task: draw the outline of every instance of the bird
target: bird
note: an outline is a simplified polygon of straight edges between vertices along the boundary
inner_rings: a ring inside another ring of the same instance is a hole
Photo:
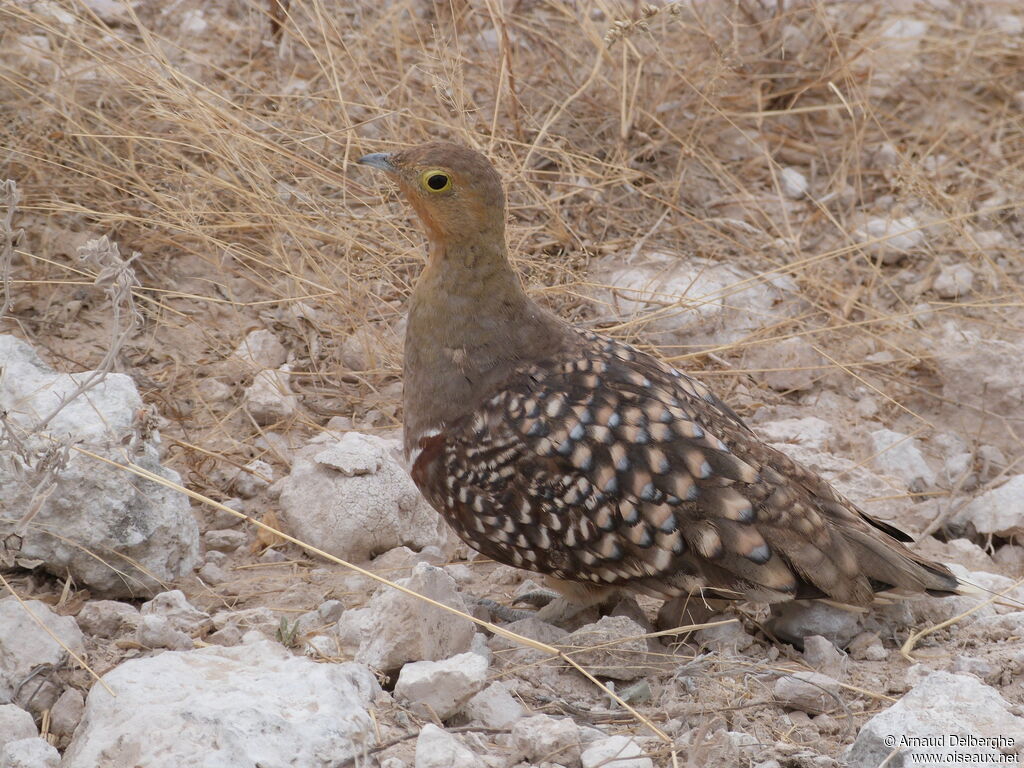
[[[357,162],[385,172],[418,216],[428,242],[427,257],[409,301],[403,368],[403,443],[413,480],[428,501],[468,546],[499,563],[540,574],[558,596],[536,615],[551,622],[631,592],[668,600],[684,596],[772,603],[815,598],[864,609],[881,594],[963,595],[964,584],[944,565],[926,559],[904,545],[913,539],[892,525],[869,516],[817,474],[761,440],[732,409],[698,379],[629,344],[568,323],[530,298],[511,262],[506,239],[506,197],[500,176],[486,156],[458,143],[432,142],[394,152],[366,154]]]

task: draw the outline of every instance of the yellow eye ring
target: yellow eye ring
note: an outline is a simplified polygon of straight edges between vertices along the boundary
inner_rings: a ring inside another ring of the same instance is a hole
[[[424,171],[421,177],[421,184],[424,189],[430,192],[438,193],[448,191],[452,186],[451,176],[445,171],[435,169]]]

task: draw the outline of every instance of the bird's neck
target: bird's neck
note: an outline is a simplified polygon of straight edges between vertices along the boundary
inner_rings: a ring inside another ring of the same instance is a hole
[[[404,384],[406,452],[413,450],[424,433],[439,429],[471,410],[498,387],[516,364],[548,355],[565,342],[565,324],[530,300],[509,262],[503,237],[456,242],[431,242],[428,264],[418,280],[411,299],[405,345]]]

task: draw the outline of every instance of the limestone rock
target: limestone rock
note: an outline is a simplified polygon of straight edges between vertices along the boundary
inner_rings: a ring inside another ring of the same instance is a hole
[[[604,616],[598,622],[584,626],[561,639],[558,645],[571,653],[571,657],[594,675],[626,681],[636,680],[656,670],[649,656],[647,641],[644,637],[646,630],[627,616]]]
[[[297,453],[290,475],[283,482],[280,500],[283,521],[291,534],[343,559],[359,562],[402,545],[420,549],[430,545],[443,546],[448,538],[443,521],[420,494],[412,480],[391,454],[389,443],[376,437],[349,432],[339,441],[314,441]]]
[[[336,631],[341,643],[354,657],[355,661],[386,672],[394,671],[411,661],[443,659],[470,650],[475,632],[473,623],[391,588],[381,588],[365,607],[346,611],[339,620]],[[464,612],[468,610],[452,579],[442,569],[420,562],[414,568],[411,576],[395,582],[420,594]]]
[[[0,336],[0,353],[4,374],[0,379],[0,411],[6,411],[12,424],[26,433],[20,438],[26,454],[0,450],[0,508],[15,511],[14,518],[20,518],[37,489],[33,484],[39,457],[49,456],[60,464],[53,441],[66,441],[115,462],[111,465],[69,449],[63,468],[55,472],[52,488],[35,514],[21,541],[20,558],[41,561],[47,571],[89,587],[94,594],[115,597],[145,597],[159,590],[159,583],[173,582],[192,571],[198,558],[198,528],[185,495],[116,467],[129,460],[177,485],[181,477],[159,464],[159,436],[136,420],[146,410],[130,376],[109,373],[98,385],[67,403],[45,426],[45,437],[30,434],[92,373],[60,374],[47,367],[27,344],[11,336]],[[0,523],[0,536],[8,531]]]
[[[593,298],[601,305],[602,312],[623,321],[630,321],[650,339],[663,346],[682,346],[686,351],[732,343],[793,313],[798,300],[796,286],[790,278],[782,276],[761,278],[733,264],[674,254],[651,252],[627,265],[617,258],[595,262],[590,277],[600,287]]]
[[[244,361],[257,369],[272,369],[277,368],[285,363],[287,358],[287,350],[272,332],[266,329],[260,329],[249,332],[233,353],[233,356]]]
[[[140,611],[143,616],[162,616],[166,618],[174,629],[193,635],[204,633],[212,629],[213,623],[209,614],[195,607],[189,603],[184,593],[179,590],[171,590],[157,595],[151,600],[142,605]]]
[[[8,742],[37,737],[39,733],[32,716],[29,712],[13,704],[0,704],[0,749]]]
[[[524,715],[525,711],[521,703],[509,693],[507,685],[500,681],[495,681],[475,695],[468,701],[463,710],[468,718],[479,723],[485,727],[501,729],[509,728]]]
[[[581,752],[581,739],[579,726],[570,718],[556,718],[541,714],[519,720],[512,728],[512,742],[517,754],[531,761],[551,761],[566,765],[573,765],[579,763]]]
[[[259,425],[267,425],[286,420],[295,414],[298,409],[298,398],[292,390],[288,378],[287,365],[279,369],[265,369],[256,374],[251,385],[246,388],[244,395],[245,408]]]
[[[856,739],[845,755],[845,763],[854,766],[876,766],[887,760],[886,765],[895,768],[910,768],[922,763],[914,752],[947,753],[946,759],[938,758],[936,765],[969,762],[1002,763],[1007,761],[1002,755],[1012,754],[1024,748],[1024,719],[1010,713],[1011,705],[994,689],[972,676],[951,674],[946,672],[932,672],[889,708],[873,717],[861,729]],[[936,743],[917,747],[906,742],[907,737],[925,740],[931,736]],[[953,738],[974,738],[976,746],[959,746],[951,743]],[[972,761],[963,761],[965,751],[980,757]],[[1003,744],[995,744],[995,737],[1003,737]]]
[[[75,620],[69,616],[59,616],[45,603],[35,600],[26,600],[22,602],[12,596],[0,600],[0,703],[10,703],[18,685],[36,666],[41,664],[60,665],[67,657],[61,642],[80,657],[84,652],[84,638]]]
[[[147,768],[178,768],[189,765],[231,768],[256,765],[300,765],[306,768],[327,768],[349,758],[360,758],[374,741],[374,729],[366,708],[381,692],[373,673],[358,664],[321,664],[293,655],[280,645],[257,637],[254,642],[235,648],[210,647],[187,652],[161,654],[126,661],[103,676],[104,682],[118,694],[112,697],[103,685],[93,685],[87,699],[85,716],[65,754],[62,768],[94,768],[99,765],[143,765]]]
[[[950,521],[953,525],[964,526],[970,524],[978,533],[986,536],[991,535],[1008,538],[1016,536],[1024,536],[1024,473],[1012,477],[1001,485],[980,495],[960,510]]]
[[[481,764],[480,758],[465,746],[457,738],[431,723],[424,726],[421,730],[416,742],[415,768],[480,768]]]
[[[83,632],[97,637],[111,638],[125,631],[134,631],[140,621],[140,613],[138,609],[127,603],[110,600],[96,600],[85,603],[76,618],[79,626]]]
[[[0,750],[0,768],[58,768],[60,764],[60,753],[43,738],[27,738],[8,742]]]
[[[615,768],[654,768],[654,763],[650,758],[645,757],[642,749],[632,736],[624,735],[615,735],[607,738],[596,740],[582,753],[581,758],[583,768],[601,768],[605,766],[615,766]]]
[[[480,655],[472,652],[465,652],[440,661],[423,661],[407,663],[403,666],[394,689],[396,699],[409,703],[412,710],[426,718],[435,716],[441,720],[446,720],[460,710],[469,699],[481,691],[486,681],[488,666],[487,660]]]
[[[870,433],[875,452],[874,462],[881,470],[902,480],[910,490],[920,492],[936,486],[936,475],[925,460],[920,448],[920,441],[898,432],[883,428]]]
[[[818,714],[841,709],[841,701],[838,697],[840,689],[839,684],[832,678],[816,672],[798,672],[779,677],[773,688],[773,696],[778,703],[786,708],[813,714]]]
[[[967,264],[957,264],[943,268],[933,282],[933,289],[940,298],[955,299],[969,295],[973,291],[974,271]]]

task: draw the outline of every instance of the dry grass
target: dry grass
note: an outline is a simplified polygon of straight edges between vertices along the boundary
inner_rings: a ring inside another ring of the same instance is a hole
[[[13,226],[26,230],[13,256],[3,323],[73,370],[94,369],[107,355],[111,318],[93,285],[96,275],[75,259],[75,246],[102,234],[138,253],[136,299],[144,324],[123,347],[118,364],[134,374],[176,442],[169,458],[196,491],[223,499],[215,470],[245,464],[262,432],[240,408],[205,403],[196,381],[237,376],[223,362],[248,329],[272,326],[296,357],[291,379],[306,408],[285,433],[316,429],[330,414],[345,414],[379,428],[400,423],[395,394],[400,365],[396,332],[421,260],[422,238],[398,198],[350,162],[361,155],[442,137],[487,151],[509,184],[512,250],[534,294],[569,317],[645,344],[644,324],[622,321],[593,299],[592,261],[655,252],[738,264],[762,280],[783,274],[799,288],[784,319],[720,348],[662,347],[657,351],[709,377],[744,410],[783,397],[756,387],[766,367],[745,365],[745,351],[795,336],[809,339],[828,362],[814,373],[836,390],[866,389],[883,402],[879,419],[920,435],[955,427],[941,420],[947,406],[932,362],[946,317],[987,337],[1018,338],[1024,329],[1024,220],[1024,45],[1000,17],[1018,8],[1013,1],[951,3],[947,9],[869,2],[711,0],[646,10],[637,3],[479,0],[328,3],[292,0],[278,39],[271,37],[270,5],[244,0],[139,4],[102,19],[81,1],[0,4],[0,177],[16,180],[21,196]],[[923,227],[925,242],[900,264],[882,266],[853,235],[867,218],[909,215]],[[968,443],[994,439],[1020,456],[1021,414],[984,414],[959,432]],[[940,267],[967,262],[976,270],[975,292],[965,301],[941,301],[928,291]],[[884,35],[895,19],[922,19],[927,31],[904,48]],[[795,201],[782,194],[782,168],[798,168],[810,181],[809,197]],[[713,297],[666,296],[660,315],[684,314]],[[345,357],[344,339],[367,327],[363,355]],[[742,281],[724,290],[725,299],[746,287]]]
[[[626,27],[611,22],[645,17],[634,5],[484,2],[356,4],[341,11],[312,1],[292,4],[280,44],[272,41],[265,7],[241,2],[205,5],[206,32],[184,31],[192,7],[143,4],[108,26],[78,2],[4,6],[1,168],[23,188],[22,224],[29,231],[17,267],[24,293],[16,317],[33,337],[61,319],[54,309],[81,292],[83,275],[54,244],[62,228],[107,235],[144,255],[139,264],[149,331],[136,341],[135,359],[157,358],[147,372],[166,394],[176,392],[201,363],[225,354],[238,342],[237,329],[263,320],[290,324],[304,350],[294,379],[310,395],[326,394],[340,412],[398,374],[396,350],[390,348],[371,372],[342,381],[337,342],[369,321],[397,324],[420,261],[421,239],[400,203],[348,163],[363,153],[443,137],[475,145],[493,156],[510,185],[513,249],[534,291],[582,323],[607,314],[588,301],[588,263],[596,257],[642,249],[735,262],[759,274],[788,274],[799,285],[802,311],[716,353],[729,357],[751,346],[803,334],[822,347],[850,384],[860,374],[894,401],[905,399],[901,382],[917,380],[927,404],[930,349],[912,320],[938,266],[964,260],[978,268],[981,290],[965,303],[930,302],[933,310],[970,320],[988,333],[1019,332],[1021,226],[1014,207],[1022,194],[1022,126],[1013,95],[1024,88],[1019,41],[993,27],[998,4],[969,4],[949,13],[921,12],[929,31],[905,56],[887,49],[882,33],[893,17],[871,3],[803,3],[775,12],[756,2],[681,4]],[[913,258],[915,284],[900,270],[877,266],[851,237],[863,217],[912,212],[926,229],[925,244]],[[808,201],[790,201],[779,190],[780,167],[798,167],[812,183]],[[1009,236],[1001,253],[976,247],[975,232],[995,229]],[[692,366],[722,367],[697,350],[662,349]],[[170,356],[162,344],[182,331],[201,347]],[[895,359],[863,369],[862,356],[884,348]],[[668,312],[708,297],[672,297]],[[318,310],[312,329],[302,327],[310,308]]]

